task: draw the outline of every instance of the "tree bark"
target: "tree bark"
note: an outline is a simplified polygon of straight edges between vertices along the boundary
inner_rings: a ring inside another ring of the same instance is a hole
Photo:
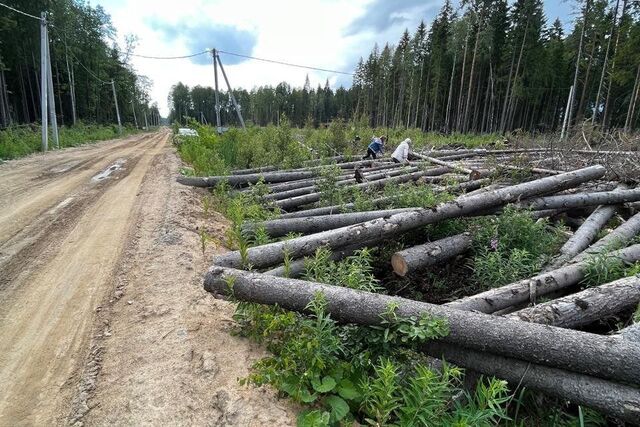
[[[583,252],[574,258],[571,262],[579,262],[584,260],[593,255],[605,252],[613,247],[623,247],[640,232],[640,213],[634,215],[621,225],[607,235],[596,242],[589,247]]]
[[[640,322],[637,322],[620,330],[620,334],[622,337],[624,339],[638,343],[640,343]]]
[[[590,206],[619,204],[622,203],[640,201],[640,189],[622,190],[617,190],[601,192],[568,194],[541,197],[520,203],[520,206],[535,210],[548,209],[564,209],[585,207]]]
[[[378,238],[387,238],[423,226],[451,218],[459,217],[483,210],[513,202],[523,197],[530,197],[552,191],[560,191],[603,176],[606,169],[600,165],[586,168],[554,176],[543,178],[478,195],[467,197],[440,204],[436,207],[398,214],[389,217],[289,240],[285,242],[278,242],[248,249],[246,255],[246,261],[258,269],[280,263],[284,258],[284,250],[289,251],[289,255],[298,258],[313,253],[318,247],[327,245],[331,248],[338,248]],[[238,250],[214,258],[214,264],[232,267],[240,267],[243,263],[243,258]]]
[[[470,169],[448,162],[431,157],[420,154],[412,153],[419,158],[440,166],[446,167],[452,170],[468,175],[472,175],[474,171]]]
[[[609,336],[601,336],[583,332],[528,323],[479,313],[465,312],[447,307],[347,288],[293,279],[289,279],[221,267],[212,266],[204,278],[205,289],[215,295],[230,296],[237,300],[271,305],[277,304],[284,309],[306,313],[308,305],[318,294],[322,294],[326,302],[326,311],[334,319],[340,322],[377,325],[383,320],[382,314],[394,306],[396,315],[402,318],[427,315],[446,320],[450,333],[439,341],[483,351],[490,350],[497,354],[539,364],[631,384],[640,384],[640,344],[629,342]]]
[[[387,217],[398,213],[412,211],[420,208],[402,208],[395,209],[368,211],[338,214],[313,216],[270,220],[262,222],[250,222],[242,225],[243,232],[253,233],[259,228],[263,228],[270,237],[281,237],[291,232],[308,234],[342,227],[367,221],[378,218]]]
[[[600,230],[606,225],[616,212],[618,206],[612,205],[601,205],[592,212],[574,233],[570,239],[561,247],[559,256],[550,264],[549,269],[557,268],[569,261],[587,248],[595,238]]]
[[[387,178],[377,180],[354,185],[351,187],[360,189],[371,188],[379,188],[388,184],[398,184],[416,180],[423,177],[435,180],[442,179],[439,177],[431,177],[425,176],[425,171],[419,171],[408,174]],[[316,192],[308,194],[290,198],[275,201],[275,205],[281,209],[286,210],[312,203],[318,202],[321,198],[322,192]]]
[[[237,175],[199,177],[179,176],[177,180],[181,184],[199,187],[213,187],[223,182],[227,182],[232,186],[239,186],[251,184],[255,184],[262,180],[266,183],[274,183],[300,180],[315,177],[317,177],[324,166],[316,166],[307,169],[303,169],[287,171],[283,171],[256,173]],[[343,169],[348,169],[357,166],[374,164],[374,161],[368,160],[336,164]]]
[[[585,276],[585,271],[588,264],[588,259],[547,272],[497,288],[447,303],[446,305],[454,309],[492,313],[513,306],[535,300],[539,296],[579,283]],[[627,263],[632,263],[640,260],[640,243],[627,248],[612,252],[610,256],[618,258]]]
[[[226,181],[230,186],[239,186],[251,184],[255,184],[262,180],[265,182],[283,182],[308,178],[317,176],[317,171],[301,171],[299,172],[281,172],[238,175],[201,177],[187,176],[179,176],[176,181],[184,185],[199,187],[213,187]]]
[[[355,208],[355,203],[346,203],[346,204],[315,208],[282,214],[279,219],[292,218],[296,218],[309,216],[328,215],[340,213],[346,213]],[[456,193],[469,190],[475,190],[490,182],[488,179],[480,179],[482,180],[469,181],[454,185],[442,187],[434,187],[433,190],[436,193],[445,192],[452,193]],[[396,199],[394,196],[388,196],[375,199],[371,201],[374,206],[381,206]],[[450,169],[445,168],[447,172]]]
[[[488,376],[494,376],[505,380],[512,384],[516,384],[580,405],[586,406],[631,423],[636,423],[640,415],[640,391],[635,387],[621,384],[586,375],[555,368],[548,367],[541,364],[535,364],[516,359],[478,351],[442,342],[430,342],[422,348],[430,356],[444,359],[448,362],[476,371]]]
[[[398,275],[404,277],[409,273],[430,266],[438,264],[465,252],[471,248],[472,240],[470,233],[463,233],[403,250],[397,252],[392,255],[391,262],[394,272]]]
[[[278,168],[274,166],[264,166],[266,167],[261,167],[246,169],[239,169],[233,170],[231,171],[231,175],[239,175],[252,174],[266,172],[272,172],[278,170]]]
[[[620,279],[610,283],[595,287],[561,298],[527,308],[508,315],[507,317],[524,321],[572,329],[587,325],[605,317],[617,314],[635,308],[640,301],[640,277],[633,276]]]
[[[318,186],[318,180],[315,184],[310,186],[268,194],[263,197],[264,200],[281,200],[318,192],[320,190]],[[416,167],[410,167],[389,171],[387,171],[363,175],[366,181],[370,182],[392,177],[414,173],[420,170]],[[339,187],[351,185],[357,183],[356,178],[347,178],[343,179],[340,179],[334,183]]]
[[[553,266],[559,266],[564,264],[572,259],[587,248],[596,237],[600,230],[606,225],[616,212],[618,206],[612,205],[607,206],[600,206],[590,214],[574,233],[572,237],[566,242],[560,250],[560,256],[554,261]]]

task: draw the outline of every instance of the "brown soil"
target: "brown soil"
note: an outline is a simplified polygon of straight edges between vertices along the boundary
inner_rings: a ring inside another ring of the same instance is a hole
[[[0,391],[0,425],[67,424],[120,424],[293,425],[296,413],[294,406],[276,398],[272,390],[241,387],[236,379],[247,375],[251,362],[264,354],[261,348],[231,334],[233,305],[212,298],[202,289],[201,278],[217,248],[210,242],[203,255],[198,231],[204,227],[209,235],[222,236],[226,225],[223,217],[204,218],[200,200],[202,193],[175,183],[174,177],[181,166],[166,131],[30,157],[0,165]],[[95,177],[108,169],[110,173],[101,180]]]

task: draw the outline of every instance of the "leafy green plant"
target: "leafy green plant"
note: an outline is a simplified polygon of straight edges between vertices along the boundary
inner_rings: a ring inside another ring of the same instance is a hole
[[[624,262],[620,258],[606,254],[598,254],[589,258],[585,269],[585,277],[581,283],[588,287],[595,286],[613,281],[626,276],[626,270]]]
[[[353,255],[346,258],[340,262],[331,261],[331,250],[327,248],[319,248],[313,257],[305,258],[305,270],[304,277],[309,280],[339,285],[351,288],[373,292],[381,290],[379,283],[372,273],[371,260],[372,262],[372,254],[370,250],[366,248],[356,251]]]
[[[497,287],[534,275],[541,268],[542,264],[541,258],[536,258],[525,249],[514,249],[505,254],[501,251],[495,251],[483,250],[477,255],[473,259],[474,278],[480,285],[486,288]]]
[[[364,391],[364,396],[361,408],[366,416],[365,421],[372,425],[387,425],[393,413],[399,406],[399,400],[398,369],[389,359],[383,358],[374,367],[374,372],[372,376],[363,378],[361,387]]]
[[[562,241],[561,234],[546,221],[534,220],[528,211],[519,210],[513,207],[507,207],[501,215],[476,219],[471,226],[473,238],[473,248],[474,256],[470,264],[473,271],[474,281],[482,288],[497,287],[530,276],[539,271],[546,259],[553,254]]]

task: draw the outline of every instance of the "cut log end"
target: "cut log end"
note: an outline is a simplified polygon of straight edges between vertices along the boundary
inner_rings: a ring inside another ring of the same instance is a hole
[[[403,256],[399,253],[392,254],[391,262],[394,272],[401,277],[405,277],[409,271],[409,267]]]

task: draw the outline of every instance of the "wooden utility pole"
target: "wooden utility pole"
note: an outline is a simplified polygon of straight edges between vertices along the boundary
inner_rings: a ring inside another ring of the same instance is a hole
[[[214,68],[215,98],[215,105],[216,121],[217,131],[219,135],[221,132],[220,108],[219,101],[219,87],[218,82],[217,59],[217,50],[213,48],[212,55]]]
[[[56,148],[60,148],[59,142],[59,138],[55,105],[55,98],[53,88],[53,82],[51,64],[50,51],[49,44],[48,31],[45,27],[46,49],[47,87],[48,95],[47,101],[48,105],[49,115],[49,120],[51,125],[54,142]]]
[[[119,133],[122,134],[122,127],[119,109],[118,105],[116,92],[115,87],[114,80],[112,79],[110,83],[112,88],[113,95],[117,118]]]
[[[237,114],[239,120],[243,128],[243,129],[247,129],[246,128],[241,112],[240,108],[233,94],[232,89],[221,61],[216,51],[215,55],[221,70],[228,89],[228,92]]]
[[[47,52],[47,39],[46,35],[47,27],[46,16],[45,12],[41,12],[41,59],[40,63],[41,69],[40,90],[41,88],[41,126],[42,138],[41,147],[43,152],[48,151],[48,130],[47,107],[47,98],[48,94],[47,89],[47,68],[46,64]]]

